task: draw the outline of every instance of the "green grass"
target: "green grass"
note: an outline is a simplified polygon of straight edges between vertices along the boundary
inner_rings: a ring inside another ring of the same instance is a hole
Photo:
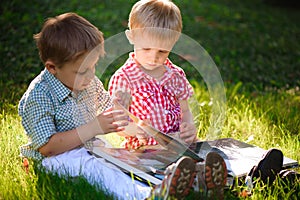
[[[219,69],[225,83],[227,103],[225,120],[220,137],[231,137],[266,149],[274,147],[281,149],[285,156],[300,161],[300,93],[299,89],[300,65],[300,51],[299,34],[300,30],[299,7],[272,6],[265,4],[260,0],[247,1],[231,0],[202,1],[192,0],[173,0],[178,4],[182,11],[184,27],[183,32],[197,41],[209,52]],[[75,179],[69,178],[63,179],[54,174],[50,174],[36,170],[31,166],[28,174],[24,171],[19,153],[19,146],[27,142],[17,111],[18,102],[29,83],[43,68],[33,41],[32,36],[40,30],[43,22],[47,17],[70,11],[76,12],[85,17],[102,30],[106,38],[125,30],[127,17],[131,7],[135,1],[109,0],[95,1],[91,0],[81,1],[74,0],[66,1],[53,0],[24,2],[19,0],[1,1],[0,10],[0,21],[1,25],[0,46],[0,123],[0,199],[113,199],[89,184],[82,178]],[[204,140],[209,127],[211,110],[210,98],[202,79],[191,66],[178,58],[178,64],[182,66],[194,86],[196,103],[192,104],[197,123],[199,127],[199,138]],[[250,199],[295,199],[299,196],[300,186],[299,182],[287,188],[278,180],[273,188],[258,186]],[[111,74],[116,70],[120,63],[115,63],[101,78],[106,85]],[[238,187],[233,190],[226,191],[226,199],[242,199],[235,194],[244,188]],[[188,199],[194,199],[196,194],[191,194]]]
[[[242,94],[232,93],[236,88],[228,86],[227,95],[229,97],[226,112],[226,120],[220,137],[231,137],[267,149],[273,147],[281,149],[285,156],[300,161],[300,142],[299,133],[292,131],[300,129],[299,124],[294,126],[293,121],[288,118],[298,117],[295,121],[299,121],[299,115],[288,115],[287,110],[292,108],[299,112],[299,102],[300,92],[281,92],[260,94],[244,93]],[[43,172],[33,171],[32,164],[28,175],[24,171],[19,153],[18,147],[27,141],[17,113],[15,104],[5,103],[2,108],[0,118],[1,122],[0,127],[1,137],[0,149],[1,151],[0,158],[1,162],[0,167],[1,180],[0,189],[0,199],[71,199],[98,199],[104,198],[103,194],[88,184],[85,180],[80,178],[75,180],[68,178],[62,179],[55,175],[50,175]],[[207,99],[204,94],[206,89],[198,85],[196,95],[199,99],[199,109],[206,114],[199,116],[203,126],[199,134],[199,138],[205,138],[205,132],[209,125],[209,119],[207,116],[210,112],[209,103],[203,104]],[[263,197],[266,199],[272,199],[280,196],[286,187],[277,183],[275,190],[270,191],[265,190],[266,186],[262,186],[255,189],[252,199],[259,199]],[[292,199],[299,187],[299,183],[289,188],[289,195],[280,198]],[[227,191],[226,196],[228,199],[237,198],[233,193],[243,188],[239,187],[232,191]],[[284,104],[279,107],[276,106],[277,98],[283,98],[289,101],[289,104]],[[193,199],[193,193],[189,196]],[[273,118],[278,118],[274,122]]]

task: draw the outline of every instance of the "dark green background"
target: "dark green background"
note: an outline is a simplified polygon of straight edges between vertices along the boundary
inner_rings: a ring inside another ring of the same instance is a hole
[[[267,4],[260,0],[247,0],[243,1],[237,0],[205,0],[201,1],[193,0],[175,1],[181,9],[184,27],[183,32],[197,41],[208,51],[216,63],[226,84],[234,84],[240,81],[251,90],[264,90],[268,88],[287,88],[300,86],[300,14],[298,6],[275,5]],[[70,1],[52,0],[14,0],[10,1],[4,0],[0,5],[1,42],[0,47],[0,85],[4,90],[8,88],[23,88],[43,69],[32,35],[39,32],[45,19],[66,12],[76,12],[90,21],[104,33],[105,39],[125,30],[127,25],[127,18],[134,1],[112,0],[74,0]],[[195,75],[193,67],[183,66],[190,79],[201,80],[201,76]],[[106,79],[118,68],[114,66],[109,68]]]

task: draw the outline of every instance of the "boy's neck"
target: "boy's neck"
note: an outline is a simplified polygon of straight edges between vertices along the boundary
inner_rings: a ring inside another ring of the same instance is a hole
[[[153,70],[149,70],[140,65],[142,71],[146,73],[146,74],[159,81],[161,80],[165,73],[167,71],[165,66],[163,65]]]

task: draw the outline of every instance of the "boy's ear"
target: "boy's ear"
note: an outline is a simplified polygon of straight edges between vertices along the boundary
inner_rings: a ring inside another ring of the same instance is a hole
[[[134,44],[133,40],[133,36],[131,31],[127,29],[125,32],[127,38],[130,44]]]
[[[45,66],[48,71],[52,74],[55,75],[57,71],[56,72],[57,65],[56,67],[55,63],[50,60],[48,60],[45,62]]]

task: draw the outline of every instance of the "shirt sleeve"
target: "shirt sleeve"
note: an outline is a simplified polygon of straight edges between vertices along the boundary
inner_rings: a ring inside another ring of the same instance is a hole
[[[187,79],[185,74],[183,70],[179,68],[178,67],[179,73],[176,74],[176,78],[172,79],[176,82],[174,83],[176,86],[177,90],[176,95],[179,101],[180,100],[186,100],[190,98],[194,93],[193,88]]]
[[[97,96],[97,102],[99,103],[97,111],[98,114],[101,113],[111,107],[112,107],[113,104],[112,103],[111,98],[109,94],[105,89],[102,82],[97,78],[96,78],[95,82],[96,80]]]
[[[56,130],[54,120],[54,109],[50,99],[46,94],[42,91],[33,90],[27,98],[23,100],[22,107],[18,110],[20,110],[20,115],[22,118],[22,123],[25,130],[32,143],[32,147],[36,150],[47,143],[52,135],[56,133]]]
[[[117,91],[125,92],[131,94],[130,84],[128,79],[126,75],[123,71],[124,70],[120,69],[111,77],[109,84],[108,89],[109,87],[109,93],[111,97],[114,97]]]

